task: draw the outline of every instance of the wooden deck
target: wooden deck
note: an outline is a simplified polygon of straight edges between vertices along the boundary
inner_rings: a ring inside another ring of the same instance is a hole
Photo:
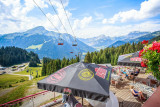
[[[130,87],[130,85],[128,85],[134,81],[130,81],[126,79],[124,82],[125,83],[121,83],[115,88],[116,87],[111,85],[110,88],[111,91],[115,92],[115,95],[118,99],[118,97],[123,99],[124,100],[123,103],[123,107],[140,107],[142,106],[144,102],[142,102],[138,99],[135,98],[132,94],[129,89]],[[151,74],[147,74],[141,73],[138,75],[138,79],[137,77],[136,82],[144,81],[148,81],[146,78]]]
[[[134,97],[131,93],[129,89],[129,83],[134,82],[132,81],[126,80],[122,83],[121,83],[115,88],[116,87],[111,85],[110,88],[111,91],[114,92],[116,97],[119,98],[123,99],[123,103],[123,107],[140,107],[142,106],[144,102],[142,102],[135,98]],[[137,82],[142,81],[147,81],[146,79],[149,74],[146,74],[142,73],[138,75]],[[92,107],[88,102],[84,99],[84,107]],[[54,107],[59,107],[63,105],[64,104],[60,103],[53,106]],[[80,97],[76,97],[76,98],[81,104],[81,99]],[[122,107],[122,105],[120,106],[121,107]]]

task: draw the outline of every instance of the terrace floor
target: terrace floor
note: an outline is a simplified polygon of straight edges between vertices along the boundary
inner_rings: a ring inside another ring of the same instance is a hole
[[[135,98],[134,97],[131,93],[129,89],[129,83],[131,83],[134,81],[130,81],[126,79],[124,82],[118,85],[117,85],[116,89],[114,85],[113,87],[111,84],[110,89],[114,94],[115,92],[115,96],[118,98],[124,99],[123,100],[123,107],[140,107],[142,106],[144,102],[142,102]],[[138,75],[137,82],[142,81],[147,81],[146,77],[147,78],[149,74],[147,74],[141,73]],[[92,107],[88,102],[84,99],[84,107]],[[64,104],[60,103],[53,106],[54,107],[61,107],[61,106],[63,107],[63,105]],[[76,98],[80,103],[82,102],[80,97],[76,97]],[[122,107],[122,105],[120,106],[121,107]]]

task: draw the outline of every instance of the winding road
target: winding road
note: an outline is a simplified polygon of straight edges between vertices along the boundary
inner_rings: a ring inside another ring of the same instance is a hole
[[[28,65],[28,62],[24,67],[20,68],[16,69],[18,70],[12,71],[11,72],[11,67],[7,69],[9,70],[6,71],[7,74],[13,75],[26,76],[30,79],[28,80],[32,80],[33,78],[33,76],[29,75],[17,74],[15,74],[15,72],[19,72],[24,70]],[[21,64],[21,65],[25,65],[23,64],[25,63]]]

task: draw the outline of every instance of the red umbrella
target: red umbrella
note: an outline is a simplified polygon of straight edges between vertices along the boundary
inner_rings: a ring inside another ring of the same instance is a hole
[[[144,103],[143,107],[160,107],[160,85],[157,89],[149,99]]]

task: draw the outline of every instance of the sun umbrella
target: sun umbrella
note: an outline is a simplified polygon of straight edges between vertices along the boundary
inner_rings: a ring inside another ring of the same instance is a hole
[[[76,63],[61,69],[45,78],[45,79],[39,81],[38,84],[38,88],[46,90],[58,92],[63,93],[63,89],[67,87],[71,89],[73,95],[75,96],[79,96],[79,97],[91,99],[105,102],[109,96],[109,90],[111,75],[112,68],[105,66],[101,66],[94,64],[79,62],[80,63]]]
[[[136,51],[138,52],[127,54],[121,55],[119,56],[117,64],[119,65],[128,66],[139,66],[140,67],[141,66],[141,62],[142,60],[139,56],[139,51]]]

